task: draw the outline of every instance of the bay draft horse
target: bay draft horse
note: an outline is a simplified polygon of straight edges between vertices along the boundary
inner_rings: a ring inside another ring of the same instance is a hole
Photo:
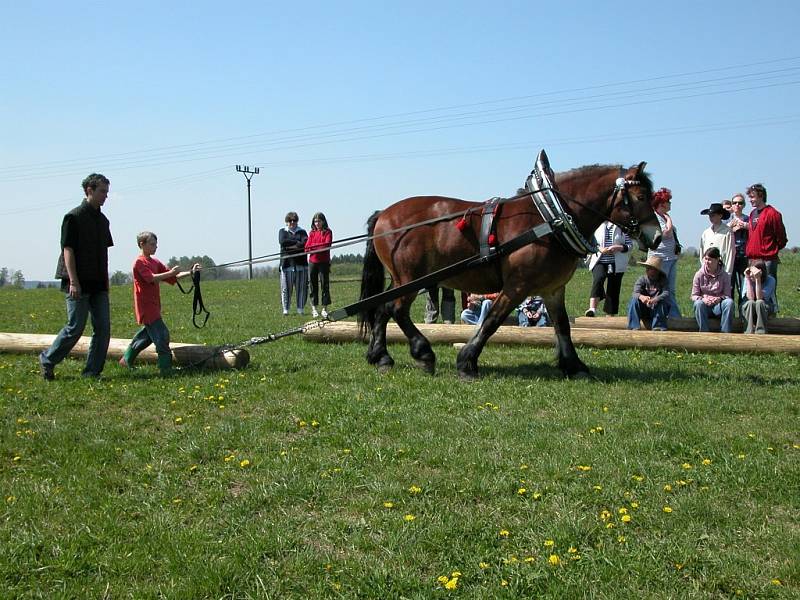
[[[436,196],[410,197],[372,215],[368,222],[368,240],[362,276],[361,300],[384,291],[384,265],[391,275],[391,289],[478,253],[481,222],[481,203]],[[475,378],[478,372],[478,358],[488,339],[527,295],[535,294],[543,297],[554,325],[558,366],[567,377],[588,377],[589,370],[578,356],[571,339],[569,319],[565,307],[565,286],[573,275],[581,257],[568,250],[551,234],[489,263],[469,269],[441,282],[442,286],[478,293],[500,292],[488,315],[467,344],[462,347],[457,358],[457,371],[463,378]],[[592,240],[595,229],[607,219],[627,226],[629,235],[643,246],[654,248],[660,243],[661,231],[651,205],[652,184],[641,163],[624,171],[619,165],[592,165],[557,174],[556,183],[564,209],[572,216],[575,225],[585,239]],[[436,358],[429,342],[410,319],[410,308],[417,292],[361,312],[359,316],[362,331],[371,334],[366,359],[384,372],[395,364],[386,346],[386,326],[391,316],[409,340],[411,356],[421,368],[433,375]],[[503,203],[495,219],[497,243],[501,244],[542,223],[543,219],[527,194]],[[413,227],[381,237],[383,233],[446,215],[456,215],[449,219]],[[466,222],[462,231],[454,222],[463,215]],[[625,185],[617,186],[619,177],[625,177]]]

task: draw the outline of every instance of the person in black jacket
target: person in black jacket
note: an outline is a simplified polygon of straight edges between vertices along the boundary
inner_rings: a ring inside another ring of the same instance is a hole
[[[293,290],[295,291],[297,313],[302,316],[308,292],[308,263],[305,251],[305,245],[308,238],[307,232],[298,225],[299,218],[296,212],[288,212],[285,218],[286,227],[279,229],[278,239],[281,250],[280,272],[281,296],[283,315],[288,315],[290,307]]]
[[[91,315],[93,332],[83,376],[88,377],[99,377],[104,367],[110,338],[109,284],[108,269],[108,248],[113,245],[109,222],[101,210],[108,197],[110,182],[105,176],[93,172],[81,182],[86,197],[83,202],[64,216],[61,229],[61,252],[55,277],[61,279],[61,288],[66,293],[67,321],[48,350],[42,352],[39,356],[41,374],[45,380],[54,380],[54,367],[66,357],[78,341],[84,330],[88,316]]]

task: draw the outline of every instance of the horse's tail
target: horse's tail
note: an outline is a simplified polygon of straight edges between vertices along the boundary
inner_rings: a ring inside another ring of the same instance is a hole
[[[375,226],[381,211],[376,211],[369,218],[367,222],[367,231],[368,237],[364,259],[360,295],[360,301],[384,291],[384,267],[376,252],[373,238]],[[358,315],[359,331],[362,336],[366,336],[375,325],[377,313],[377,306],[362,309]]]

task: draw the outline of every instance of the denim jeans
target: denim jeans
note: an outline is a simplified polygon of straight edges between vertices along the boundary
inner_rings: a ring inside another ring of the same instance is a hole
[[[678,260],[662,260],[662,270],[667,275],[669,292],[670,295],[669,300],[670,304],[667,317],[680,318],[681,315],[677,300],[676,287],[677,270]]]
[[[520,310],[518,310],[518,325],[521,327],[544,327],[548,326],[548,319],[544,313],[540,313],[540,317],[535,321],[530,321],[528,317]]]
[[[162,319],[160,318],[155,321],[142,327],[133,338],[129,347],[132,354],[130,358],[131,363],[139,353],[150,345],[151,343],[155,345],[156,350],[159,355],[171,355],[169,344],[170,340],[170,335],[168,329]]]
[[[93,331],[83,375],[90,376],[99,376],[103,370],[107,354],[110,337],[110,316],[109,295],[107,291],[100,291],[89,294],[82,294],[77,300],[66,294],[67,321],[48,350],[44,351],[40,356],[41,363],[51,368],[63,361],[79,340],[85,328],[87,319],[90,314]]]
[[[281,298],[283,311],[288,311],[291,305],[292,296],[294,291],[296,303],[297,312],[302,314],[308,294],[308,270],[306,266],[289,266],[280,270]]]
[[[627,316],[628,314],[628,330],[637,330],[641,329],[641,321],[649,321],[651,329],[662,328],[666,329],[667,325],[667,302],[658,302],[655,307],[651,308],[646,305],[637,298],[633,296],[628,305]]]
[[[483,300],[479,312],[468,308],[461,313],[461,318],[462,322],[472,325],[480,325],[483,321],[491,308],[492,304],[493,304],[491,300]]]
[[[702,299],[696,300],[694,303],[695,316],[700,332],[709,332],[708,319],[711,315],[720,317],[721,321],[720,331],[724,333],[730,333],[732,329],[734,304],[732,299],[726,298],[713,306],[707,306]]]

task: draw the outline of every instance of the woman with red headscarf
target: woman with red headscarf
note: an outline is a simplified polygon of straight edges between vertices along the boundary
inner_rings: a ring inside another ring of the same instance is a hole
[[[664,187],[653,193],[651,204],[660,224],[662,236],[660,245],[654,250],[648,251],[648,258],[655,257],[661,259],[662,271],[667,275],[670,305],[668,313],[669,317],[681,317],[677,301],[676,288],[677,264],[681,248],[673,222],[669,214],[671,207],[672,192]]]

